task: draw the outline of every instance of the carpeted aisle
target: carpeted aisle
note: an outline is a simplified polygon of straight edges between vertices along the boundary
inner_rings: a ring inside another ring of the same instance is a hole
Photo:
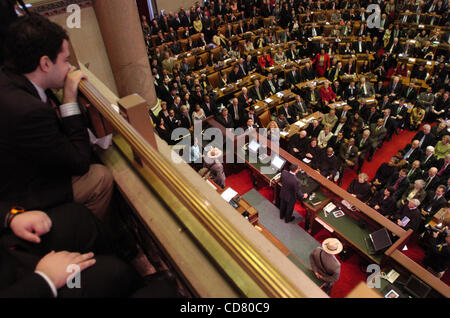
[[[383,163],[389,161],[390,158],[396,154],[399,149],[403,149],[411,140],[415,136],[416,132],[413,132],[408,130],[404,130],[398,134],[400,135],[393,134],[392,139],[388,142],[384,142],[381,148],[376,151],[370,163],[366,159],[362,167],[361,172],[366,173],[369,177],[370,181],[375,175],[377,170],[381,165]],[[342,188],[345,189],[350,185],[351,181],[357,177],[356,169],[347,169],[342,180]]]

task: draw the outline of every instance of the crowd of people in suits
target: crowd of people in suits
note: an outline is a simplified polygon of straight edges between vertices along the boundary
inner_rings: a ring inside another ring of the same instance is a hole
[[[209,67],[234,56],[236,63],[229,74],[221,73],[219,87],[223,88],[255,72],[267,77],[261,82],[255,79],[249,87],[244,87],[238,97],[231,96],[229,100],[216,100],[217,95],[207,77],[193,72],[202,69],[202,64],[191,66],[186,59],[176,62],[173,56],[180,53],[172,48],[180,39],[173,39],[172,44],[159,46],[149,43],[151,66],[162,107],[160,114],[152,114],[157,120],[157,130],[162,138],[171,144],[170,132],[177,127],[190,128],[196,122],[212,116],[225,128],[261,129],[261,122],[255,112],[254,104],[283,90],[290,89],[294,94],[295,101],[272,108],[267,134],[289,129],[290,125],[319,110],[323,115],[289,139],[286,150],[318,171],[324,176],[341,184],[346,169],[355,169],[359,175],[348,188],[349,192],[401,226],[418,231],[423,230],[422,216],[430,216],[448,204],[450,184],[447,165],[450,161],[450,137],[447,128],[450,106],[448,64],[450,57],[448,50],[436,49],[433,43],[449,44],[449,32],[425,29],[418,31],[405,23],[438,26],[448,26],[448,2],[439,0],[421,1],[300,1],[207,1],[202,7],[198,2],[188,10],[181,8],[178,13],[163,13],[148,26],[143,23],[145,36],[157,35],[162,30],[167,33],[183,28],[186,39],[194,33],[202,33],[198,43],[189,44],[187,48],[202,47],[205,43],[223,47],[218,59],[209,52],[208,63]],[[395,157],[380,166],[374,179],[369,181],[367,175],[361,172],[365,161],[370,162],[377,150],[403,130],[419,131],[409,145],[399,150]],[[379,28],[367,27],[368,12],[364,9],[370,4],[379,4],[381,8],[381,23]],[[298,59],[308,59],[301,68],[294,66],[284,72],[270,73],[266,68]],[[267,31],[245,41],[244,47],[230,41],[233,35],[261,29],[264,25]],[[293,40],[298,41],[285,49],[267,50],[256,57],[246,53],[256,49]],[[323,21],[335,25],[329,36],[334,38],[315,42],[309,39],[323,34]],[[352,59],[343,61],[336,58],[338,54],[346,56],[357,54],[372,54],[374,60],[365,59],[361,64]],[[436,62],[431,70],[426,63],[416,62],[411,69],[400,57],[423,59]],[[320,77],[328,79],[318,88],[314,83],[299,90],[296,85]],[[355,41],[340,45],[332,39],[343,39],[349,36],[357,36]],[[335,10],[328,21],[324,13],[310,14],[313,10]],[[343,81],[343,75],[358,75],[358,80]],[[346,105],[339,109],[328,106],[342,100]],[[426,89],[417,86],[414,80],[423,80]],[[272,32],[271,26],[282,27],[282,32]],[[401,221],[406,215],[411,221],[405,226]],[[288,222],[292,216],[287,213],[281,216]],[[224,35],[218,28],[224,25],[227,31]],[[262,20],[270,18],[269,24],[265,26]],[[354,29],[354,22],[360,23],[360,28]],[[239,24],[234,30],[232,24]]]

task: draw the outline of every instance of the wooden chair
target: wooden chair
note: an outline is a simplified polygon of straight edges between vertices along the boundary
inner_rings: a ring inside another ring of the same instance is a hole
[[[212,88],[217,88],[219,85],[220,75],[218,71],[207,76],[208,81]]]
[[[270,122],[272,119],[271,120],[271,115],[269,110],[266,110],[258,116],[260,120],[262,127],[267,127],[267,126]]]

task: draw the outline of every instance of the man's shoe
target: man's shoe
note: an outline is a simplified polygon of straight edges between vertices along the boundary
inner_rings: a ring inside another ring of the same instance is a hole
[[[284,221],[286,222],[284,223],[289,223],[293,221],[294,219],[295,221],[295,217],[293,216],[292,216]]]

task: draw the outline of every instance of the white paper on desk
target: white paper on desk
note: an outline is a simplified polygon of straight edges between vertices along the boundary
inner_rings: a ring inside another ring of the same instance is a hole
[[[280,98],[285,94],[282,92],[278,92],[277,94],[278,98]]]
[[[403,249],[401,250],[403,251],[407,251],[408,249],[406,245],[405,245]]]
[[[273,100],[270,98],[268,98],[264,100],[267,104],[271,103]]]
[[[229,188],[225,190],[221,195],[224,199],[227,203],[228,202],[234,197],[238,194],[236,191],[231,188]]]
[[[290,132],[281,131],[280,134],[281,136],[286,137],[289,133]]]
[[[293,123],[300,128],[301,128],[306,125],[305,124],[305,123],[301,121],[296,121],[298,122]]]
[[[254,106],[255,110],[261,107],[257,105],[256,105]]]
[[[307,158],[304,158],[302,161],[308,164],[312,161],[311,160]]]
[[[409,57],[408,62],[413,63],[415,63],[416,59],[414,58],[410,58]]]
[[[376,100],[372,98],[369,99],[366,99],[366,103],[374,102]]]
[[[427,61],[426,64],[428,65],[432,65],[432,62],[431,61]]]

